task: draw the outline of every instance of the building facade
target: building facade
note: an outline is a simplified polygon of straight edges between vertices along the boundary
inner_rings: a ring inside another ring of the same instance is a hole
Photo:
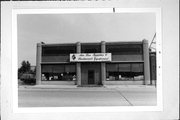
[[[76,42],[78,43],[58,44],[49,44],[39,43],[37,44],[36,73],[36,84],[40,85],[41,84],[59,84],[84,86],[89,85],[107,85],[114,84],[112,85],[121,84],[143,84],[145,85],[150,84],[150,62],[149,55],[148,40],[142,40],[144,41],[130,42],[108,42],[102,41],[98,43],[84,43]]]

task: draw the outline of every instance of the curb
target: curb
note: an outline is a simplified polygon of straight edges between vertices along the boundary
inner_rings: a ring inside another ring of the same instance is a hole
[[[49,86],[45,85],[36,85],[34,86],[18,86],[18,88],[31,89],[55,89],[68,88],[77,88],[77,86],[69,86],[59,85],[53,86],[55,85],[47,85]]]
[[[104,87],[109,88],[138,88],[136,89],[140,88],[138,89],[143,88],[157,88],[155,86],[149,85],[104,85]]]
[[[86,90],[91,89],[105,89],[103,88],[109,89],[113,88],[124,89],[122,88],[126,89],[128,88],[137,89],[148,88],[152,88],[152,89],[156,88],[155,86],[145,85],[107,85],[96,87],[98,86],[94,87],[93,86],[91,87],[92,86],[88,87],[90,86],[86,87],[88,86],[79,87],[76,85],[70,86],[72,85],[41,85],[29,86],[25,85],[27,86],[18,86],[19,89],[76,89],[74,88],[79,89],[88,89]]]

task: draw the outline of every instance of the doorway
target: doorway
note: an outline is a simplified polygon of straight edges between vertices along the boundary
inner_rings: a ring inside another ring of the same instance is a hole
[[[94,77],[95,79],[94,74],[94,70],[88,70],[88,84],[95,84],[95,80]]]

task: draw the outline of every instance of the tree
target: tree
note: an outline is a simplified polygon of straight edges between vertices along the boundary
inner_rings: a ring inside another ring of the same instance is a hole
[[[31,66],[29,62],[30,61],[24,61],[26,60],[22,61],[21,66],[18,70],[18,77],[19,77],[24,73],[28,73],[32,70],[31,69],[30,70]]]

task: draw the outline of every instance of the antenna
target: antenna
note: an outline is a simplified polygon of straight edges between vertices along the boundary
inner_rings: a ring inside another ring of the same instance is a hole
[[[151,50],[155,50],[156,52],[156,48],[154,47],[156,44],[155,37],[156,39],[156,33],[155,33],[149,47]],[[154,46],[153,47],[153,45],[154,45]]]

